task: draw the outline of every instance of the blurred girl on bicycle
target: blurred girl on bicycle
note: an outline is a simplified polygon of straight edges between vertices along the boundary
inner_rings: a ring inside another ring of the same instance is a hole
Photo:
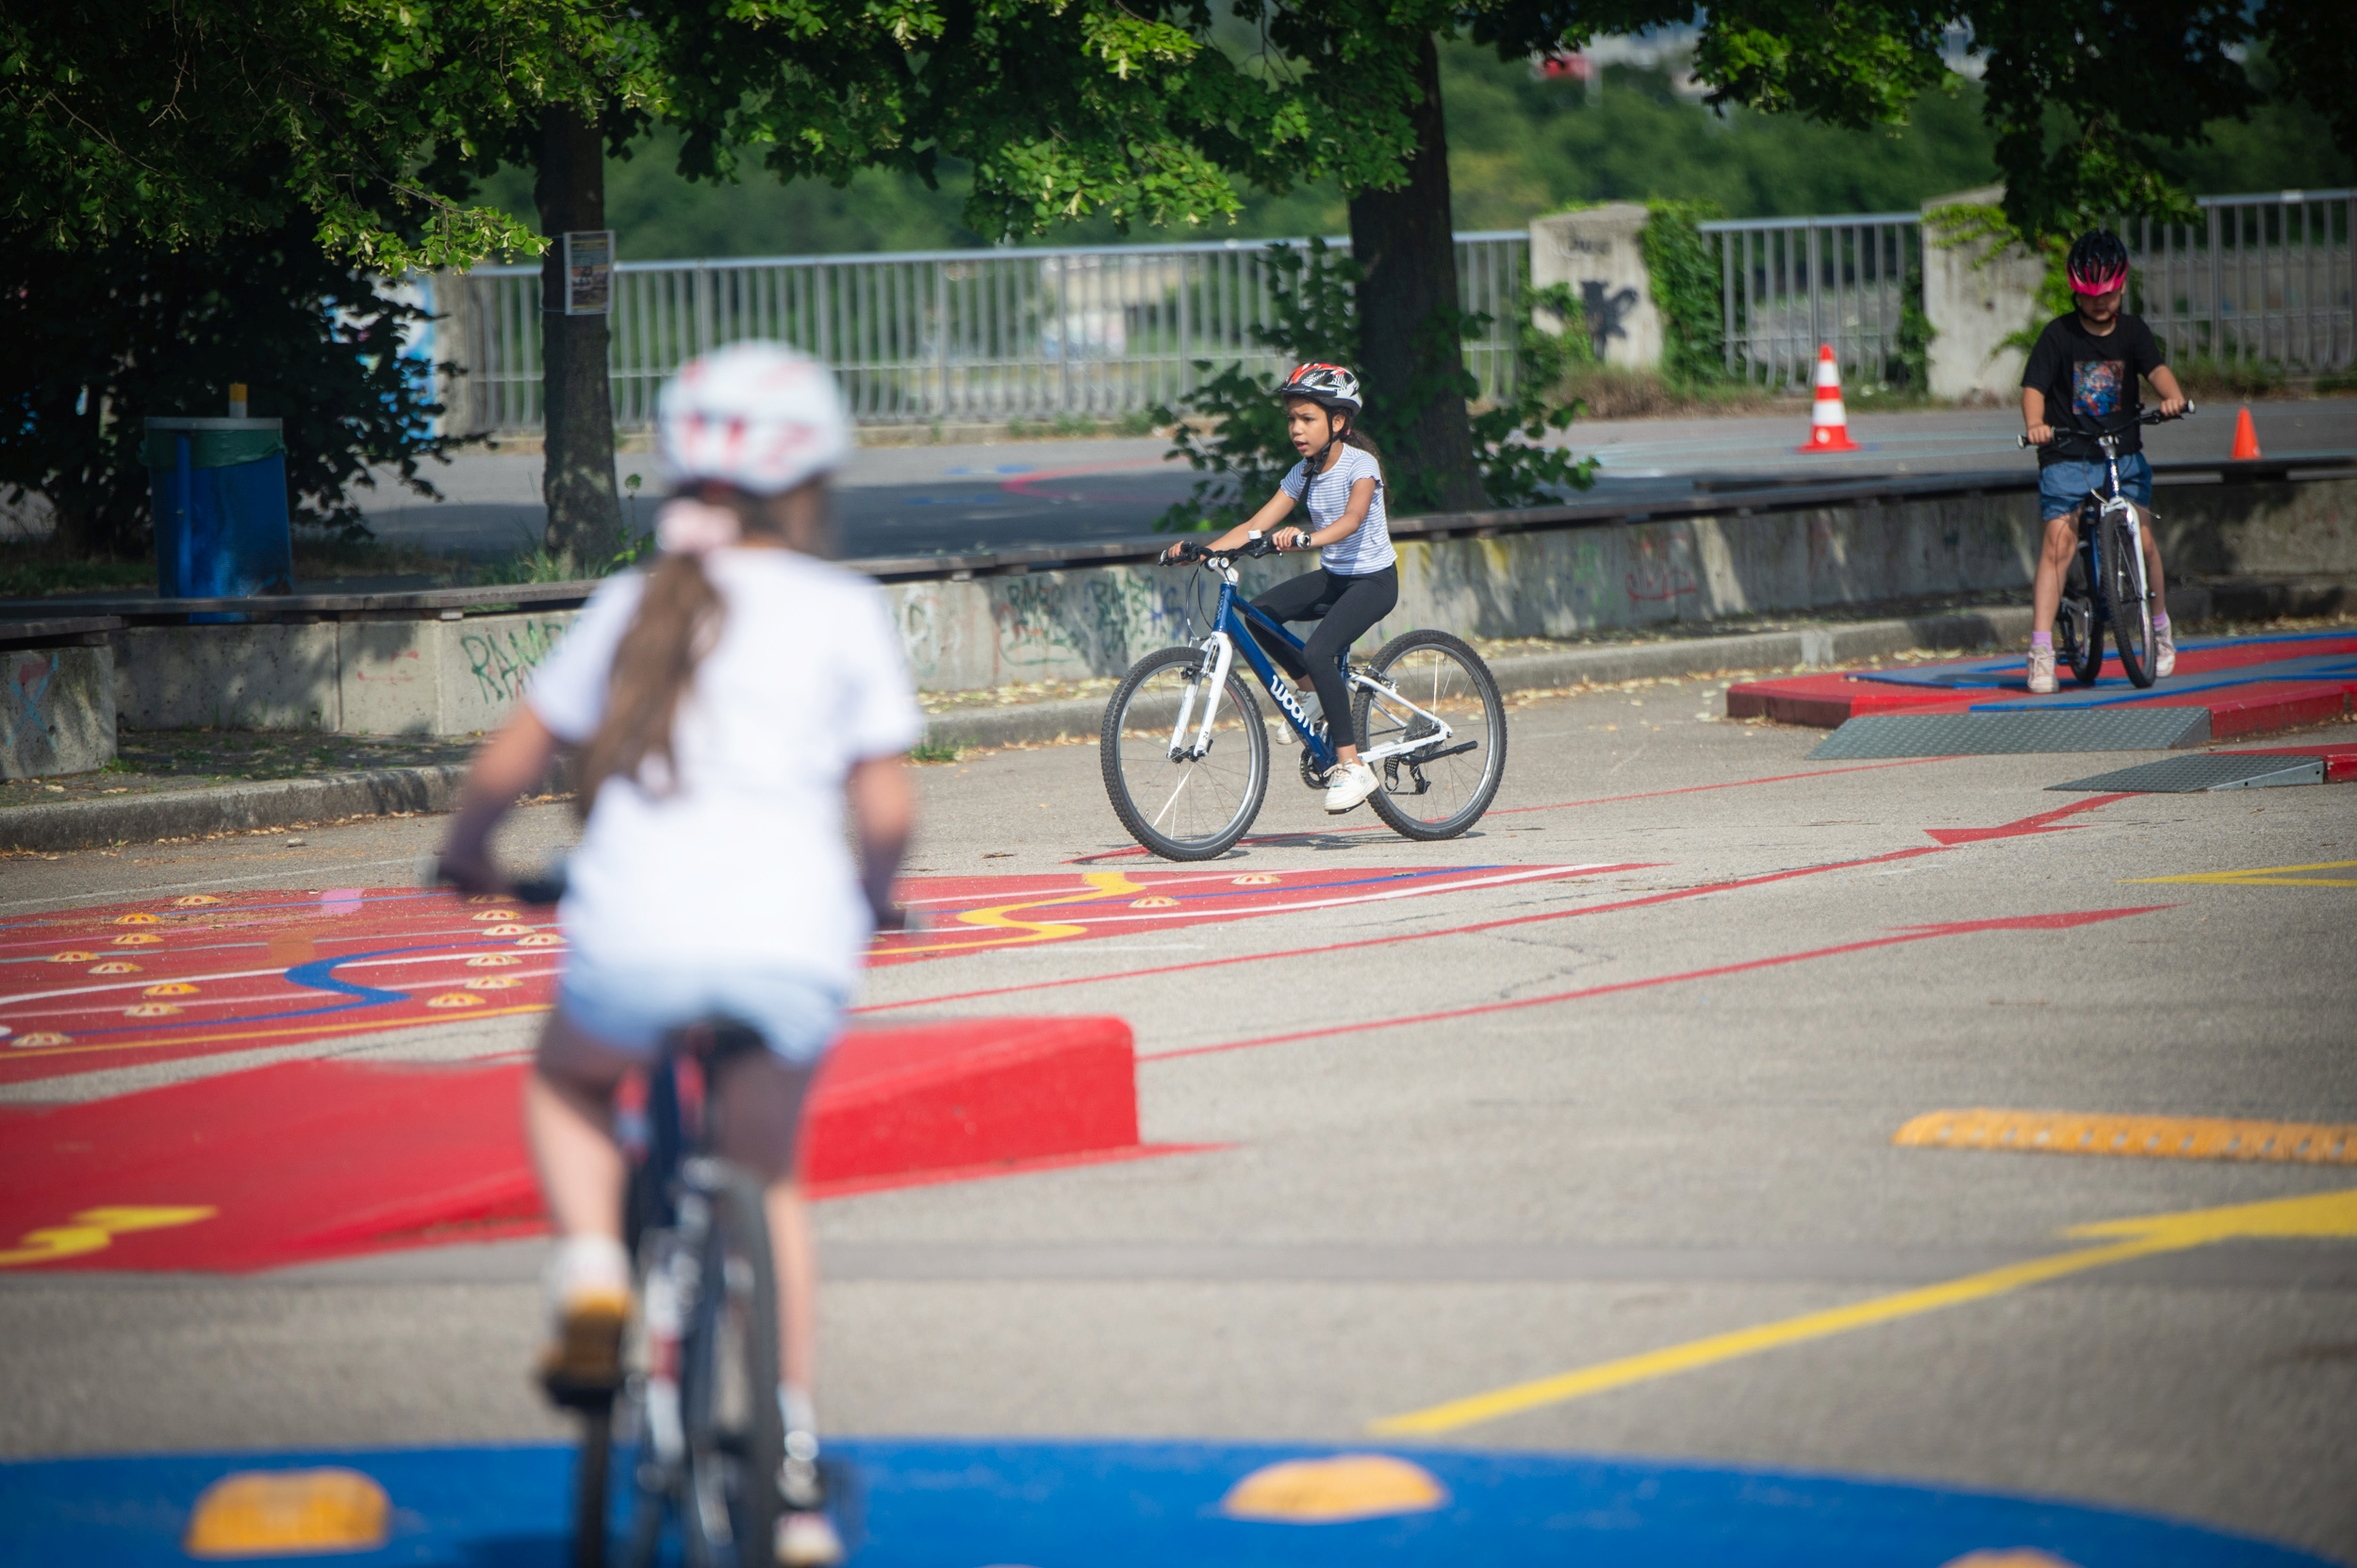
[[[2052,630],[2077,540],[2076,517],[2088,493],[2106,485],[2106,465],[2090,437],[2110,432],[2120,438],[2120,490],[2135,506],[2154,609],[2151,623],[2154,676],[2172,674],[2176,652],[2166,610],[2165,576],[2151,521],[2152,471],[2141,452],[2139,378],[2149,379],[2161,396],[2160,413],[2174,418],[2188,405],[2159,343],[2141,318],[2122,311],[2131,263],[2125,244],[2109,230],[2094,230],[2077,239],[2068,255],[2067,268],[2077,308],[2045,326],[2028,357],[2021,383],[2025,436],[2039,451],[2043,549],[2035,574],[2029,689],[2036,695],[2057,690]]]
[[[1297,680],[1308,679],[1318,699],[1339,760],[1327,777],[1324,809],[1337,815],[1362,803],[1378,787],[1376,772],[1360,759],[1341,660],[1352,644],[1389,614],[1398,601],[1397,556],[1389,537],[1379,453],[1356,426],[1362,401],[1357,377],[1341,366],[1311,362],[1295,367],[1280,388],[1292,444],[1303,457],[1255,516],[1205,547],[1212,552],[1235,549],[1266,533],[1278,550],[1321,550],[1320,570],[1295,576],[1252,602],[1277,621],[1318,620],[1301,654],[1254,628],[1254,635],[1272,659]],[[1303,503],[1312,526],[1276,529],[1298,501]],[[1182,546],[1174,546],[1162,557],[1175,562]]]
[[[542,778],[559,747],[575,748],[585,827],[560,912],[570,951],[526,1091],[526,1127],[559,1240],[550,1277],[558,1322],[543,1377],[580,1387],[616,1378],[633,1274],[621,1239],[625,1164],[611,1124],[617,1087],[670,1030],[722,1015],[757,1029],[769,1051],[731,1060],[717,1086],[721,1149],[767,1181],[766,1211],[783,1282],[781,1396],[789,1452],[815,1456],[813,1246],[792,1172],[801,1108],[816,1067],[836,1036],[872,930],[899,924],[891,891],[913,819],[902,758],[922,729],[887,602],[870,580],[828,564],[829,475],[849,451],[849,424],[832,375],[812,358],[774,345],[746,342],[691,361],[661,393],[660,453],[677,491],[657,520],[655,567],[612,578],[595,592],[508,723],[478,753],[441,862],[445,878],[473,890],[500,889],[486,839],[507,806]],[[788,1462],[777,1550],[781,1562],[825,1564],[842,1556],[810,1463]],[[843,830],[847,804],[858,845],[857,864]]]

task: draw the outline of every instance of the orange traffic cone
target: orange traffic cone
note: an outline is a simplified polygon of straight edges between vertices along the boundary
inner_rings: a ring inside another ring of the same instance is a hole
[[[2238,414],[2231,456],[2232,460],[2239,461],[2259,459],[2262,455],[2251,414],[2248,406],[2244,405]]]
[[[1806,443],[1795,450],[1801,454],[1853,452],[1863,450],[1849,437],[1841,395],[1838,362],[1831,345],[1822,345],[1815,374],[1811,426]]]

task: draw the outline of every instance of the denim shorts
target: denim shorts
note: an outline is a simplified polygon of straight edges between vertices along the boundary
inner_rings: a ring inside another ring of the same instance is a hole
[[[571,1022],[599,1040],[633,1054],[651,1055],[666,1032],[704,1018],[728,1017],[756,1030],[773,1052],[797,1066],[816,1063],[841,1032],[847,994],[821,980],[772,968],[691,973],[669,967],[608,967],[572,963],[567,966],[558,987],[558,1008]]]
[[[2107,489],[2106,466],[2101,461],[2088,462],[2065,460],[2042,467],[2039,473],[2039,491],[2042,521],[2072,513],[2090,491]],[[2118,463],[2121,493],[2131,501],[2150,511],[2152,496],[2152,470],[2141,452],[2123,456]]]

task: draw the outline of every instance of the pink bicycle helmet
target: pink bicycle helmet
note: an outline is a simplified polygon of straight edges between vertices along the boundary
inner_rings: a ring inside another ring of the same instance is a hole
[[[2081,294],[2102,296],[2124,286],[2130,271],[2130,256],[2122,240],[2109,230],[2094,230],[2079,238],[2070,248],[2066,265],[2072,291]]]

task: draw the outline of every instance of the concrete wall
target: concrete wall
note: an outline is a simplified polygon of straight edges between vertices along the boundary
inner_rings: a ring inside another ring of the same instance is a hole
[[[1739,615],[1806,612],[1950,593],[2001,590],[2028,594],[2037,534],[2035,495],[2022,493],[1650,522],[1400,542],[1402,601],[1361,646],[1423,626],[1501,639],[1707,623]],[[134,727],[327,728],[357,733],[464,734],[495,727],[571,619],[570,611],[441,621],[137,629],[119,635],[123,721]],[[1139,565],[897,584],[886,586],[918,686],[941,692],[1119,674],[1146,652],[1179,641],[1214,599],[1215,583],[1201,571]],[[2167,559],[2174,575],[2357,575],[2357,480],[2290,485],[2163,485],[2156,497]],[[1307,567],[1292,559],[1247,563],[1247,595]]]
[[[1993,206],[2003,201],[2003,186],[1994,185],[1936,198],[1924,203],[1924,310],[1936,335],[1929,350],[1930,390],[1935,397],[1959,400],[1977,397],[2017,402],[2025,355],[2021,349],[2003,346],[2003,339],[2032,324],[2036,290],[2044,275],[2044,261],[2019,245],[2007,245],[1997,255],[1986,241],[1949,246],[1928,216],[1939,207],[1954,206]]]
[[[560,639],[576,612],[565,610],[449,620],[401,620],[131,628],[115,635],[117,700],[124,725],[141,729],[186,728],[321,730],[354,734],[466,734],[492,729],[503,721],[534,669]]]
[[[1649,217],[1642,205],[1623,202],[1538,219],[1529,223],[1531,281],[1537,289],[1566,282],[1582,301],[1590,329],[1601,357],[1609,364],[1650,369],[1660,364],[1664,339],[1659,315],[1653,299],[1640,238]],[[1539,324],[1545,330],[1559,331],[1561,323],[1549,312],[1539,312]]]
[[[114,653],[108,647],[70,646],[0,650],[0,778],[32,778],[96,770],[116,757],[117,726]]]

